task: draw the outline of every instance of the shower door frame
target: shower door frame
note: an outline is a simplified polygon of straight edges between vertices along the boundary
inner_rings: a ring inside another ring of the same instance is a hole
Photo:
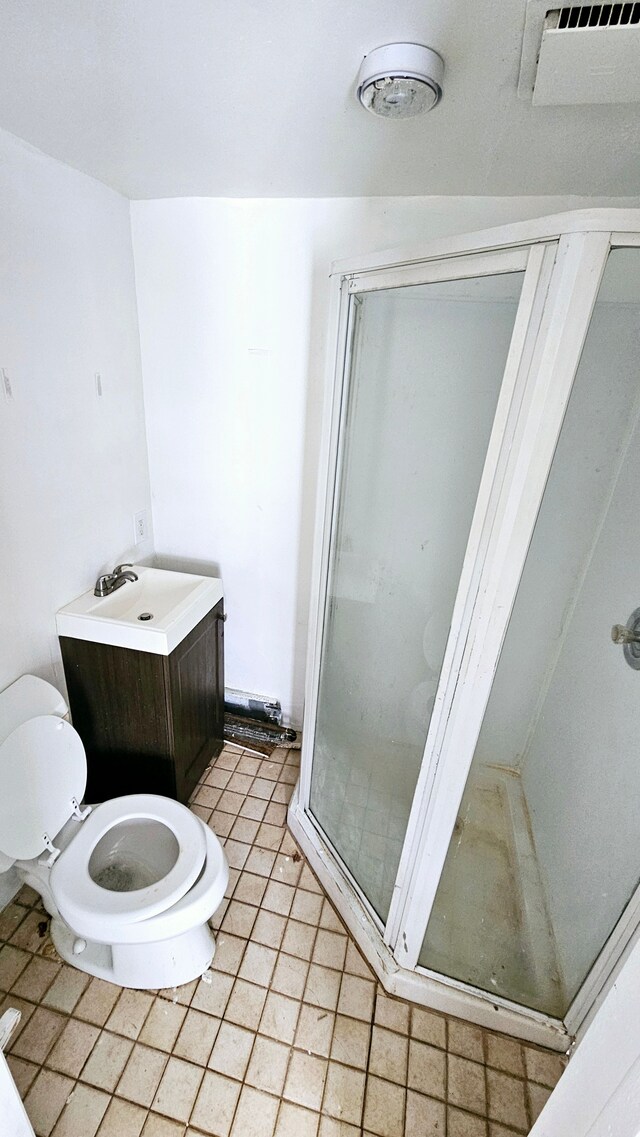
[[[564,1050],[606,991],[632,937],[611,936],[563,1021],[420,967],[418,959],[530,541],[610,248],[640,244],[640,210],[591,210],[559,215],[438,241],[424,249],[377,255],[333,266],[329,359],[318,490],[301,775],[289,812],[290,825],[338,909],[387,991],[537,1043]],[[382,923],[310,811],[310,792],[321,653],[326,611],[329,561],[339,493],[341,447],[351,368],[351,352],[358,295],[369,291],[522,269],[526,269],[457,593],[446,650],[387,921]]]

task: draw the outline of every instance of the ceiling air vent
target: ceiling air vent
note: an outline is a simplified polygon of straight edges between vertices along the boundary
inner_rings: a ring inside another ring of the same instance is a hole
[[[546,0],[528,0],[518,94],[538,105],[570,105],[630,103],[640,101],[640,2],[618,4],[574,5],[552,8]]]

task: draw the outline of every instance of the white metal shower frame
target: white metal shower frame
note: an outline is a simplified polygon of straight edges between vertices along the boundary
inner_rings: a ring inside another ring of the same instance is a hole
[[[334,265],[331,275],[332,301],[310,612],[304,731],[300,783],[290,806],[289,820],[310,861],[386,990],[534,1042],[565,1049],[605,993],[640,921],[640,900],[634,896],[563,1022],[419,967],[418,959],[552,460],[609,251],[616,246],[640,246],[640,210],[584,210],[532,220],[458,237],[443,238],[422,249],[402,250]],[[356,297],[369,291],[525,270],[525,275],[458,588],[444,660],[389,913],[384,927],[311,813],[309,803],[322,640],[324,631],[330,549],[339,491],[340,453],[350,371],[350,355]]]

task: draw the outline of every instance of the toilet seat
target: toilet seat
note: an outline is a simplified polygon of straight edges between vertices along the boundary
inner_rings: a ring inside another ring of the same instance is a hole
[[[125,926],[146,920],[170,908],[186,894],[202,871],[206,854],[206,838],[200,819],[177,801],[151,794],[139,794],[113,799],[95,807],[53,865],[50,880],[52,894],[64,918],[72,928],[83,929],[83,934],[104,940],[113,935],[115,925]],[[96,883],[89,874],[90,857],[98,842],[111,829],[123,822],[136,819],[156,821],[166,826],[175,836],[179,849],[177,860],[166,875],[148,887],[127,892],[111,891]]]

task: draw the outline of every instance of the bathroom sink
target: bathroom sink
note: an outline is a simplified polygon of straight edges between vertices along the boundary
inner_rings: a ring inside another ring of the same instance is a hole
[[[98,599],[91,589],[58,611],[56,621],[58,635],[167,656],[223,597],[222,580],[216,578],[139,566],[133,566],[139,580],[127,582],[108,596]]]

